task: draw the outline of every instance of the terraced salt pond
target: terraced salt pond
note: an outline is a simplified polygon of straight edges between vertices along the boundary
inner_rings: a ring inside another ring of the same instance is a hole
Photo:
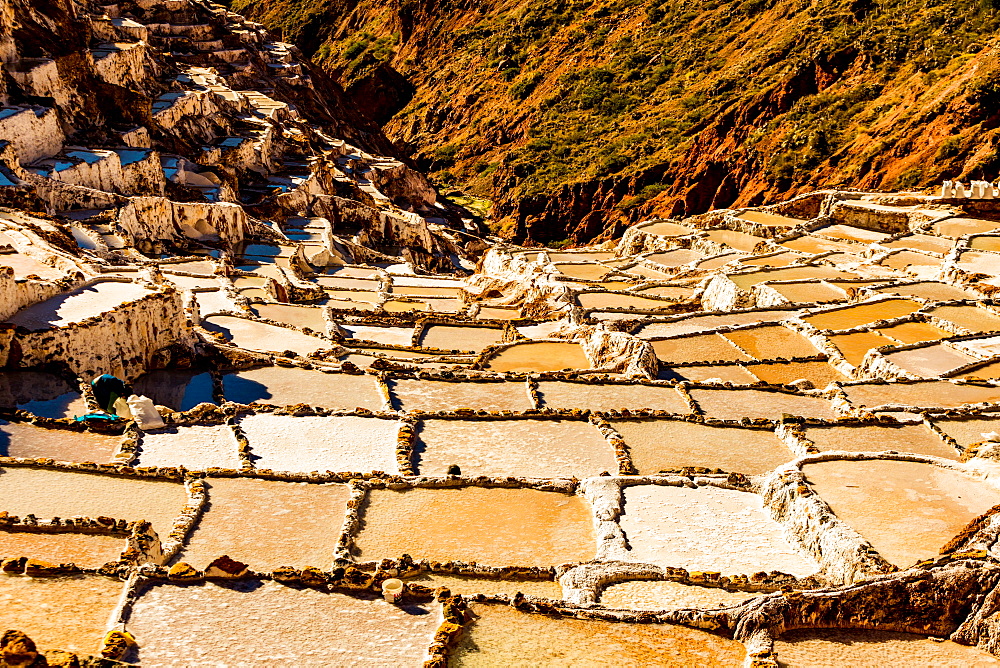
[[[987,435],[1000,432],[1000,414],[989,414],[980,418],[947,420],[949,419],[933,419],[934,426],[956,441],[961,446],[966,447],[986,440]]]
[[[577,294],[577,300],[583,309],[612,309],[663,310],[671,307],[671,302],[665,299],[655,299],[639,295],[604,292],[585,292]]]
[[[399,425],[395,420],[353,416],[313,417],[296,417],[284,415],[254,414],[241,419],[238,424],[249,440],[253,459],[257,467],[282,471],[303,472],[313,471],[364,472],[380,471],[398,474],[398,462],[395,455]]]
[[[709,362],[748,361],[754,359],[741,350],[725,337],[718,334],[706,334],[676,338],[650,341],[656,357],[665,364],[679,364],[689,362]]]
[[[577,496],[527,489],[470,487],[444,489],[370,490],[362,511],[362,530],[355,540],[358,560],[365,561],[410,554],[414,559],[458,560],[493,565],[550,565],[594,559],[595,541],[589,503]]]
[[[502,580],[484,577],[476,577],[422,572],[413,576],[402,578],[407,582],[412,582],[434,589],[438,587],[447,587],[453,595],[457,594],[470,595],[478,593],[515,595],[519,592],[523,594],[559,600],[563,597],[562,587],[558,582],[551,580]]]
[[[612,270],[610,268],[600,264],[582,263],[576,264],[558,263],[553,265],[559,273],[567,277],[586,280],[600,280]]]
[[[557,371],[565,369],[584,369],[591,368],[591,363],[584,353],[580,344],[568,342],[530,342],[516,344],[490,356],[487,360],[484,369],[500,372],[532,372]]]
[[[452,657],[453,665],[466,667],[509,665],[556,666],[578,665],[679,666],[707,665],[736,667],[741,665],[745,654],[742,644],[701,630],[665,624],[625,624],[596,620],[585,620],[524,613],[504,605],[472,604],[474,622],[466,628]]]
[[[919,377],[929,378],[938,376],[978,360],[944,344],[939,344],[926,347],[887,353],[886,358],[903,370]]]
[[[115,578],[94,575],[69,577],[39,578],[4,574],[0,576],[0,625],[7,629],[17,629],[27,634],[42,649],[55,648],[99,656],[106,629],[106,623],[120,596],[125,583]]]
[[[192,657],[207,665],[219,661],[243,660],[254,665],[288,665],[305,666],[338,665],[415,665],[421,663],[442,619],[436,604],[396,606],[376,598],[323,592],[307,588],[292,588],[276,582],[264,580],[182,586],[165,583],[148,586],[134,605],[127,625],[139,642],[138,658],[143,665],[190,666]]]
[[[307,328],[320,333],[326,333],[327,325],[324,315],[324,309],[319,307],[284,304],[266,303],[268,304],[253,304],[252,309],[258,317],[288,324],[298,328]]]
[[[926,311],[927,315],[945,320],[958,325],[973,333],[982,333],[1000,331],[1000,316],[987,309],[971,305],[945,306],[934,307]]]
[[[227,401],[245,404],[260,403],[282,406],[305,404],[334,409],[353,409],[358,407],[381,411],[386,405],[375,377],[369,375],[337,374],[294,367],[271,366],[241,370],[226,374],[222,378],[223,393]]]
[[[504,338],[505,333],[503,329],[488,327],[468,327],[432,324],[426,327],[421,336],[419,345],[444,350],[455,350],[481,352],[486,347],[500,343]]]
[[[247,564],[256,572],[269,571],[284,566],[328,568],[332,562],[349,495],[347,485],[283,482],[242,478],[209,478],[207,482],[208,505],[178,559],[202,569],[222,554]]]
[[[205,426],[194,426],[171,427],[142,434],[137,464],[141,466],[183,466],[190,470],[204,470],[211,467],[237,469],[241,468],[237,442],[231,429],[228,425]]]
[[[123,436],[111,436],[85,431],[76,431],[44,428],[27,423],[11,422],[0,420],[0,456],[28,458],[50,458],[58,461],[108,463],[117,451],[123,440]]]
[[[692,489],[684,487],[641,485],[624,489],[624,510],[619,522],[629,543],[628,561],[731,574],[776,570],[799,576],[810,575],[818,570],[817,563],[786,540],[781,528],[770,516],[757,495],[733,490],[710,487]]]
[[[912,634],[887,631],[840,629],[801,629],[785,633],[775,640],[774,647],[779,666],[791,668],[839,668],[843,666],[886,666],[891,665],[952,666],[957,667],[974,666],[979,667],[1000,665],[999,659],[977,648],[961,645],[951,641]]]
[[[539,380],[537,391],[542,405],[547,408],[578,409],[589,408],[596,411],[609,410],[620,410],[624,408],[651,408],[676,413],[691,413],[691,408],[674,387],[663,385],[578,383],[571,382]]]
[[[76,415],[83,415],[89,412],[80,392],[60,377],[47,373],[27,371],[9,371],[0,373],[0,406],[21,409],[38,416],[52,418],[72,417]]]
[[[667,322],[653,322],[645,324],[636,332],[636,336],[646,339],[671,336],[688,333],[693,333],[725,326],[733,326],[776,321],[787,319],[793,316],[797,312],[793,311],[772,310],[764,311],[759,310],[736,313],[690,316]]]
[[[1000,222],[995,222],[981,219],[958,217],[954,217],[934,224],[932,227],[933,232],[938,235],[953,238],[958,238],[966,235],[990,232],[1000,227]]]
[[[22,309],[6,321],[31,330],[42,330],[70,325],[115,309],[125,303],[137,300],[152,294],[153,291],[136,283],[105,280],[64,293]]]
[[[739,420],[744,417],[757,417],[778,420],[786,413],[797,416],[830,419],[838,417],[830,402],[822,398],[783,392],[751,389],[735,390],[692,388],[689,393],[704,414],[711,417],[728,420]]]
[[[610,423],[624,438],[633,463],[640,475],[650,475],[665,470],[693,467],[718,468],[728,472],[755,474],[767,472],[795,457],[770,430],[746,429],[735,427],[719,427],[677,420],[614,420]]]
[[[849,329],[881,320],[896,318],[907,315],[921,309],[923,304],[912,300],[904,299],[889,299],[875,302],[815,313],[801,318],[819,329],[838,330]]]
[[[630,581],[613,584],[604,589],[600,597],[600,603],[606,607],[656,611],[675,609],[713,609],[737,605],[756,596],[752,593],[729,591],[714,587],[693,586],[670,581]]]
[[[419,475],[438,476],[447,474],[450,465],[457,464],[465,476],[518,476],[548,478],[585,478],[605,472],[617,474],[618,468],[613,449],[595,426],[583,421],[539,420],[468,421],[450,420],[425,420],[420,425],[414,450],[414,463]]]
[[[936,340],[949,337],[951,333],[928,323],[927,322],[906,322],[886,327],[877,328],[875,331],[903,344],[911,344]]]
[[[931,381],[920,383],[894,384],[864,384],[845,386],[844,390],[851,404],[874,408],[893,404],[906,406],[955,408],[967,404],[977,404],[983,402],[1000,402],[1000,388],[970,384],[960,384],[947,381]]]
[[[331,342],[293,330],[247,319],[232,316],[214,315],[202,320],[201,325],[207,330],[221,334],[231,343],[242,348],[265,351],[281,348],[279,352],[288,351],[303,356],[332,347]]]
[[[884,426],[867,425],[863,426],[846,426],[806,427],[805,436],[821,451],[844,451],[859,452],[891,450],[954,459],[958,459],[958,453],[942,439],[923,424],[914,425]]]
[[[94,518],[102,516],[131,521],[148,520],[159,536],[167,536],[189,497],[182,484],[168,481],[154,481],[112,476],[39,469],[11,467],[0,469],[0,510],[21,517],[32,513],[39,519],[59,517],[64,518],[84,516]]]
[[[828,503],[836,515],[866,538],[885,559],[903,569],[922,559],[936,557],[940,548],[956,535],[973,519],[1000,502],[1000,490],[961,472],[926,464],[904,461],[870,460],[866,461],[831,461],[805,465],[802,470],[815,492]]]
[[[99,568],[109,562],[117,561],[126,547],[125,537],[104,535],[66,532],[50,533],[0,530],[0,553],[9,558],[19,555],[29,555],[33,558],[57,564],[72,563],[82,568]],[[0,593],[4,589],[0,586]]]
[[[800,380],[809,380],[816,389],[823,389],[831,382],[848,380],[845,376],[824,361],[806,362],[768,363],[749,363],[745,365],[746,369],[760,380],[770,384],[790,384]]]
[[[859,366],[863,361],[869,350],[884,346],[892,346],[896,342],[875,331],[861,331],[844,334],[829,335],[829,340],[841,353],[848,363],[854,366]]]
[[[804,337],[795,331],[780,325],[770,325],[761,327],[751,328],[723,333],[722,336],[757,359],[761,360],[779,357],[787,358],[815,356],[819,351]]]
[[[394,406],[400,410],[413,411],[417,410],[428,411],[455,410],[464,408],[498,410],[524,411],[534,407],[527,387],[524,382],[455,382],[405,379],[401,378],[389,381],[390,390],[394,399]]]

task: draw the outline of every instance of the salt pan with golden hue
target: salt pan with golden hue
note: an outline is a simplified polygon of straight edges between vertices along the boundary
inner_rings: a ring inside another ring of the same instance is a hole
[[[620,524],[628,540],[630,561],[685,568],[691,570],[720,572],[727,575],[775,570],[802,577],[815,573],[819,567],[808,555],[791,544],[755,494],[707,486],[696,489],[670,486],[642,485],[627,487],[624,491],[624,512],[620,518]]]
[[[395,455],[399,423],[393,420],[351,416],[320,417],[316,416],[295,417],[286,415],[256,414],[242,418],[239,424],[249,440],[252,455],[257,467],[282,471],[301,472],[313,471],[362,472],[380,471],[398,474],[398,462]]]
[[[853,328],[880,320],[885,320],[900,317],[919,310],[923,306],[918,302],[906,299],[889,299],[881,301],[835,309],[804,316],[803,320],[819,329],[840,330]]]
[[[959,367],[965,366],[978,360],[942,343],[926,347],[885,353],[886,358],[900,368],[916,376],[928,378],[939,376]]]
[[[850,426],[806,427],[805,432],[806,438],[813,442],[820,451],[839,450],[857,452],[883,451],[890,450],[954,459],[958,459],[958,453],[942,439],[923,424],[912,425],[890,426],[868,425]]]
[[[661,378],[667,372],[670,378],[674,377],[695,382],[716,382],[731,383],[737,385],[746,385],[758,383],[761,379],[749,371],[745,366],[737,364],[726,365],[718,364],[707,364],[671,368],[668,372],[661,371]]]
[[[62,429],[45,428],[27,423],[8,422],[0,419],[0,456],[28,458],[50,458],[58,461],[108,463],[123,441],[123,436],[111,436],[88,432],[79,432]]]
[[[289,324],[297,328],[308,328],[320,333],[326,333],[327,327],[323,308],[288,304],[256,304],[251,308],[259,317]]]
[[[951,333],[925,322],[906,322],[874,330],[879,333],[903,344],[911,344],[936,340],[949,337]]]
[[[655,474],[661,470],[688,467],[720,468],[726,471],[748,474],[764,473],[794,458],[792,454],[775,435],[772,431],[734,427],[718,427],[677,420],[615,420],[610,423],[623,437],[629,450],[633,464],[641,475]]]
[[[209,330],[221,334],[234,345],[252,350],[266,351],[280,348],[279,352],[289,350],[296,354],[304,356],[332,346],[332,342],[289,329],[234,316],[215,315],[202,320],[202,326]]]
[[[711,362],[746,361],[754,359],[741,350],[724,336],[717,334],[698,335],[651,341],[652,347],[658,359],[666,365],[694,362]]]
[[[215,663],[219,657],[252,657],[254,665],[289,665],[315,667],[337,665],[365,666],[418,665],[423,661],[441,619],[437,604],[396,606],[379,599],[289,587],[267,580],[180,586],[166,583],[149,586],[135,603],[126,628],[137,638],[141,665],[178,666]]]
[[[488,346],[500,343],[504,337],[504,329],[489,327],[467,327],[433,324],[426,327],[418,345],[445,350],[456,350],[480,352]]]
[[[960,446],[967,447],[987,440],[986,435],[996,432],[1000,433],[1000,414],[987,414],[982,417],[969,419],[932,419],[934,426],[956,441]]]
[[[568,342],[545,342],[535,342],[519,343],[494,354],[488,360],[484,368],[494,371],[503,372],[509,371],[530,372],[557,371],[565,369],[584,369],[591,368],[591,363],[584,353],[580,344]]]
[[[418,430],[418,439],[414,449],[414,462],[420,476],[445,476],[451,464],[458,464],[465,476],[518,476],[548,478],[585,478],[605,472],[617,473],[618,467],[613,450],[595,426],[585,421],[538,420],[465,421],[452,420],[424,420]]]
[[[727,339],[738,346],[743,350],[759,360],[773,359],[779,357],[786,358],[815,356],[820,352],[805,337],[793,330],[780,325],[768,325],[759,327],[736,330],[722,334]]]
[[[697,666],[740,667],[746,652],[740,643],[700,630],[666,624],[625,624],[595,620],[550,617],[546,615],[522,613],[508,606],[473,604],[474,622],[466,628],[449,665],[472,668],[503,665],[534,666],[593,666],[610,665],[680,667]]]
[[[27,633],[40,649],[58,649],[99,655],[109,616],[117,603],[125,584],[116,578],[95,575],[49,578],[36,578],[2,574],[0,578],[0,625],[5,629],[16,629]]]
[[[828,419],[838,417],[830,402],[818,397],[799,395],[791,393],[751,389],[735,390],[692,388],[689,392],[704,414],[711,417],[730,420],[738,420],[744,417],[757,417],[778,420],[785,413],[805,417],[812,417]]]
[[[961,668],[995,666],[1000,665],[1000,660],[977,648],[960,645],[952,641],[899,632],[871,630],[833,629],[801,629],[785,633],[773,642],[779,666],[791,668],[841,668],[845,666],[927,666]]]
[[[208,501],[205,511],[178,559],[200,568],[205,568],[215,559],[223,555],[246,563],[257,572],[268,571],[284,566],[328,568],[332,562],[349,495],[347,485],[285,482],[239,478],[211,478],[206,481]]]
[[[944,381],[930,381],[930,382],[906,384],[863,384],[847,386],[844,390],[850,402],[856,406],[861,405],[871,408],[893,404],[923,407],[942,407],[951,408],[969,404],[1000,401],[1000,388],[971,384],[965,385]]]
[[[932,308],[927,311],[928,315],[954,323],[974,333],[1000,331],[1000,316],[989,310],[971,305],[966,306],[941,306]]]
[[[895,341],[886,337],[875,331],[860,331],[843,334],[835,334],[828,337],[830,341],[841,353],[847,362],[854,366],[860,366],[871,349],[895,345]]]
[[[655,611],[677,609],[714,609],[736,605],[754,597],[753,593],[729,591],[714,587],[706,587],[687,585],[671,581],[628,581],[610,585],[601,592],[600,603],[608,608],[624,608],[634,610],[648,610]]]
[[[809,380],[816,389],[824,389],[833,381],[845,381],[846,377],[835,369],[831,365],[821,361],[807,361],[803,362],[747,363],[746,369],[762,381],[771,384],[790,384],[800,380]]]
[[[384,409],[384,401],[375,378],[369,375],[335,374],[295,367],[273,366],[242,370],[224,375],[222,379],[223,389],[226,400],[246,404],[255,402],[282,406],[293,405],[301,403],[333,409],[352,409],[359,407],[375,410]]]
[[[870,460],[866,461],[830,461],[804,465],[803,472],[815,492],[828,503],[836,515],[867,539],[884,558],[900,568],[908,567],[922,559],[937,557],[940,548],[956,535],[973,519],[1000,502],[1000,490],[960,472],[932,465],[906,461]]]
[[[414,559],[457,560],[493,565],[543,566],[592,560],[596,554],[590,505],[580,497],[530,489],[463,487],[442,489],[371,490],[362,509],[362,530],[355,540],[359,560],[365,561],[410,554]]]
[[[7,558],[23,556],[56,564],[72,563],[82,568],[99,568],[109,562],[117,561],[126,546],[126,540],[120,536],[66,532],[51,533],[47,532],[12,531],[0,530],[0,554]]]
[[[677,413],[690,413],[691,409],[674,387],[660,385],[579,383],[543,380],[538,382],[538,393],[543,406],[549,408],[589,408],[593,410],[613,410],[625,408],[650,408]]]
[[[523,594],[553,599],[561,599],[563,595],[562,588],[558,582],[550,580],[505,580],[481,577],[462,576],[423,572],[417,575],[404,578],[407,582],[417,583],[434,589],[438,587],[447,587],[453,594],[472,595],[477,593],[490,594],[503,594],[514,595],[519,592]]]
[[[419,410],[428,411],[454,410],[464,408],[498,410],[524,411],[534,407],[526,385],[523,381],[482,383],[421,380],[398,378],[388,382],[394,401],[394,407],[408,411]]]

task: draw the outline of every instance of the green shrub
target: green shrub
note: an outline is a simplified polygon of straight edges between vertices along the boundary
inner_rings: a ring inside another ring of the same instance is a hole
[[[523,76],[514,83],[510,88],[508,92],[511,97],[517,100],[524,100],[530,95],[538,84],[544,79],[544,75],[536,71]]]

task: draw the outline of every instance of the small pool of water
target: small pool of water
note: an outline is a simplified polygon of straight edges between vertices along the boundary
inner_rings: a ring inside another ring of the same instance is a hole
[[[736,217],[768,227],[794,227],[806,222],[802,219],[791,217],[764,211],[745,211]]]
[[[664,221],[662,222],[655,222],[641,227],[642,231],[649,234],[672,237],[685,236],[695,232],[692,228],[674,223]]]
[[[485,369],[501,372],[531,372],[556,371],[566,369],[582,369],[591,368],[591,363],[584,353],[580,344],[569,342],[529,342],[516,344],[495,354],[488,359]]]
[[[1000,222],[996,222],[973,218],[966,218],[958,217],[948,219],[934,224],[932,227],[933,232],[938,235],[951,238],[958,238],[965,235],[986,233],[994,230],[1000,228]]]
[[[1000,236],[976,236],[971,239],[969,244],[970,248],[977,250],[998,252],[1000,249]]]
[[[646,257],[646,260],[667,267],[674,268],[682,266],[703,258],[705,255],[686,249],[675,249],[652,254]]]

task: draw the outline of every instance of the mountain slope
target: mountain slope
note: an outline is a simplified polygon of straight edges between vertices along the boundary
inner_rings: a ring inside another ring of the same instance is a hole
[[[654,214],[683,215],[718,207],[759,203],[821,185],[881,189],[931,186],[943,178],[996,178],[1000,160],[996,128],[1000,119],[1000,66],[995,45],[1000,13],[991,0],[962,0],[948,3],[907,0],[829,0],[807,3],[798,0],[686,3],[675,0],[594,1],[496,0],[479,3],[433,0],[361,1],[355,4],[334,0],[237,0],[236,7],[298,43],[340,81],[369,116],[384,122],[385,133],[443,181],[459,184],[468,192],[494,201],[496,225],[515,240],[578,242],[620,233],[626,223]]]

